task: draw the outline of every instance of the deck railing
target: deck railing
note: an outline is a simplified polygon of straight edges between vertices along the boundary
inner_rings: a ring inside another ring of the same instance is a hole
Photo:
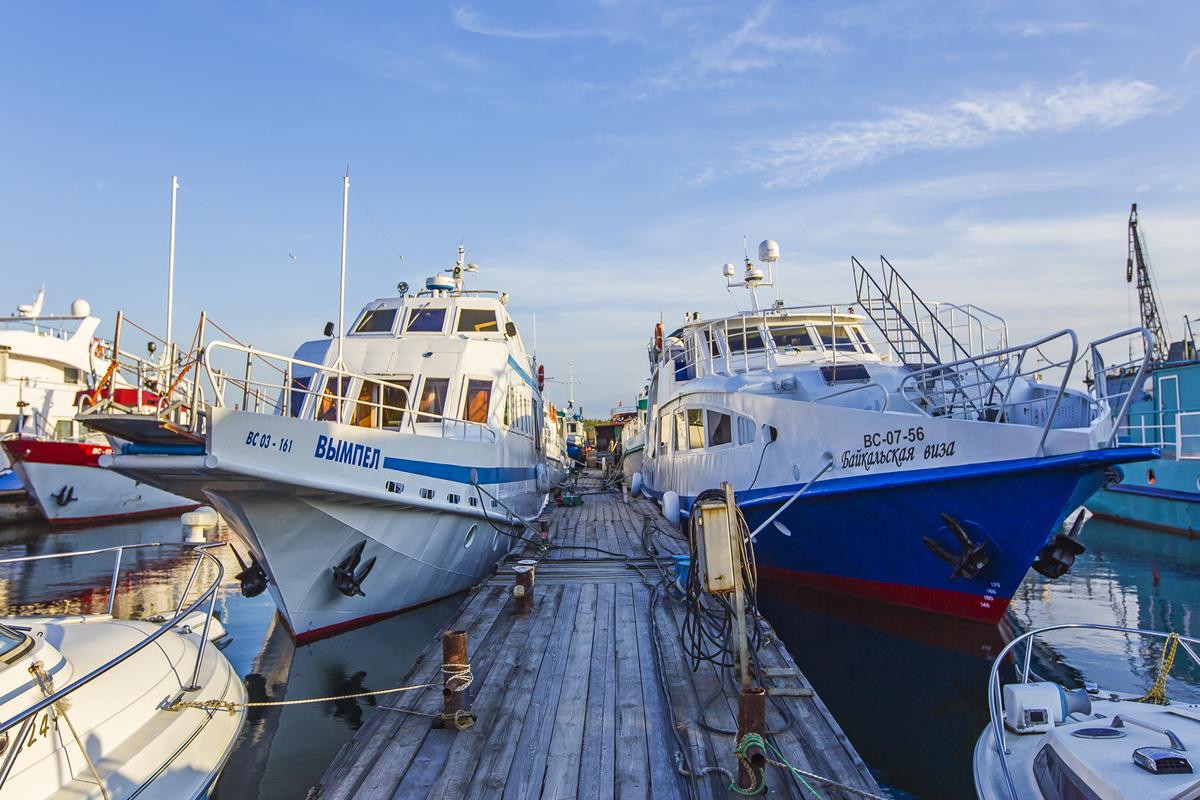
[[[1033,676],[1031,665],[1035,637],[1040,637],[1052,631],[1065,630],[1087,630],[1115,632],[1165,640],[1174,634],[1100,624],[1070,623],[1045,627],[1025,633],[1009,642],[994,660],[989,677],[988,699],[992,731],[1003,774],[1012,800],[1018,800],[1015,784],[1007,760],[1006,732],[1003,717],[1002,689],[999,677],[1000,668],[1010,656],[1016,661],[1015,650],[1022,642],[1026,645],[1018,676],[1020,683],[1028,683]],[[1178,645],[1188,654],[1196,665],[1200,667],[1200,658],[1192,645],[1200,646],[1200,639],[1178,634]]]
[[[186,547],[196,554],[196,562],[186,589],[181,596],[173,616],[143,640],[82,677],[55,691],[22,712],[0,723],[0,732],[7,732],[17,725],[22,725],[6,755],[0,770],[0,789],[10,774],[28,733],[28,729],[38,714],[112,669],[142,650],[170,631],[180,622],[197,610],[207,601],[208,608],[191,679],[183,691],[195,691],[208,639],[209,626],[215,609],[216,592],[224,577],[224,568],[220,560],[206,550],[211,547],[224,546],[224,542],[205,545],[191,545],[168,543],[144,543],[101,549],[2,559],[0,565],[108,553],[115,553],[107,613],[112,614],[123,551],[153,547]],[[185,608],[184,604],[204,559],[211,562],[217,569],[216,577],[197,599]]]

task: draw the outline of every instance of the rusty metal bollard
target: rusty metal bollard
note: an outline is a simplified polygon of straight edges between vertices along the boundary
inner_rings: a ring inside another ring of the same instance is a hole
[[[533,605],[534,567],[530,565],[519,564],[513,568],[515,573],[515,582],[513,593],[516,599],[514,613],[518,615],[524,615],[531,612]]]
[[[739,690],[737,724],[737,742],[739,746],[746,734],[756,734],[761,737],[766,734],[766,690],[756,687]],[[763,780],[763,770],[768,762],[762,747],[756,744],[745,747],[744,758],[739,757],[737,785],[742,790],[751,791],[761,785]]]
[[[453,719],[458,712],[470,710],[470,688],[462,686],[466,681],[465,675],[469,673],[468,646],[468,635],[466,631],[445,631],[442,636],[443,654],[443,705],[442,718],[434,721],[434,728],[455,727]]]

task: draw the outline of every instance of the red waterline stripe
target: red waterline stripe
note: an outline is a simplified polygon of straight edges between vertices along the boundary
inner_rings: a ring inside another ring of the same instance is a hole
[[[757,571],[763,576],[776,581],[795,582],[828,592],[865,598],[989,624],[996,624],[1001,620],[1011,598],[995,597],[985,607],[982,596],[968,593],[824,575],[765,566],[760,564]]]
[[[22,438],[4,441],[3,445],[13,460],[31,463],[43,463],[76,466],[89,466],[98,467],[98,460],[100,455],[112,453],[112,448],[106,445],[74,442],[43,441]]]
[[[396,610],[373,614],[298,634],[293,631],[289,622],[283,614],[284,621],[296,642],[302,645],[332,637],[348,631],[368,626],[376,622],[410,611],[416,610],[456,595],[462,592],[456,592]]]

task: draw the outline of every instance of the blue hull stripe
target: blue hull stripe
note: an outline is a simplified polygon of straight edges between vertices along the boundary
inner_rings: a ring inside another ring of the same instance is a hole
[[[536,391],[537,389],[537,384],[533,379],[516,361],[513,356],[509,355],[507,362],[522,378],[528,385]]]
[[[1133,485],[1118,484],[1109,488],[1108,491],[1146,496],[1152,498],[1194,503],[1200,503],[1200,494],[1158,488]]]
[[[382,462],[385,469],[421,475],[436,479],[452,481],[470,485],[472,467],[419,461],[389,457],[385,457]],[[495,484],[534,480],[537,474],[534,467],[477,467],[479,483],[484,484]]]

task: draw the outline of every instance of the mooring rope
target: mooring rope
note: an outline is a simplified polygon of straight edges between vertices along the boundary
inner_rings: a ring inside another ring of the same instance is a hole
[[[53,704],[53,710],[58,713],[67,724],[70,731],[96,781],[104,800],[109,800],[109,795],[87,751],[75,730],[66,712],[71,704],[65,698]],[[33,676],[44,695],[49,698],[54,693],[53,678],[45,669],[42,661],[35,661],[29,667],[29,671]]]
[[[167,707],[166,711],[178,711],[189,708],[195,708],[209,710],[227,710],[231,715],[239,708],[272,707],[310,704],[380,695],[392,694],[413,690],[445,686],[453,692],[460,692],[470,686],[474,678],[469,664],[442,663],[442,670],[451,675],[444,683],[431,683],[407,686],[349,694],[306,699],[236,703],[222,700],[189,701],[179,700]],[[468,711],[449,715],[422,715],[439,717],[452,722],[461,730],[469,728],[474,721],[474,715]],[[381,708],[408,713],[421,713],[393,707],[381,706]],[[470,715],[470,723],[461,728],[462,715]]]
[[[1170,705],[1165,690],[1167,677],[1175,658],[1179,637],[1178,633],[1171,633],[1167,639],[1159,663],[1158,672],[1155,683],[1149,692],[1141,698],[1137,698],[1137,702],[1142,702],[1160,705]]]

